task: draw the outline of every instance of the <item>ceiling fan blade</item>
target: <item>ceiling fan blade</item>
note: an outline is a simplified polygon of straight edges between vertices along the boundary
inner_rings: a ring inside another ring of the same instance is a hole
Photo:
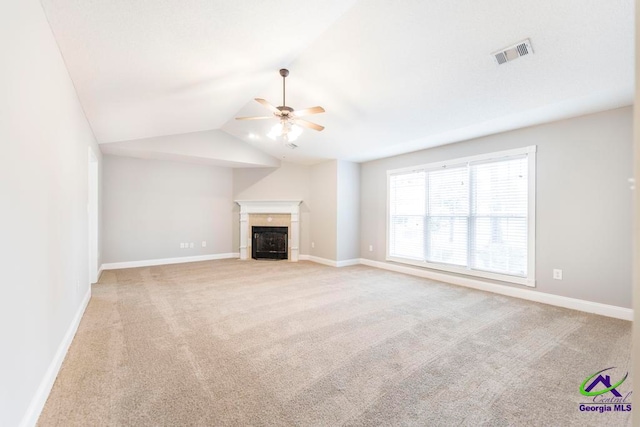
[[[315,106],[317,107],[313,107],[300,110],[296,110],[295,109],[294,114],[298,117],[315,114],[323,113],[325,112],[324,108],[320,106]]]
[[[238,117],[234,118],[237,120],[253,120],[270,119],[274,117],[272,116],[255,116],[251,117]]]
[[[271,111],[275,114],[279,116],[281,115],[281,111],[277,108],[265,100],[260,98],[255,98],[255,102],[256,101]]]
[[[295,123],[304,127],[305,127],[318,131],[322,131],[325,127],[302,119],[295,119]]]

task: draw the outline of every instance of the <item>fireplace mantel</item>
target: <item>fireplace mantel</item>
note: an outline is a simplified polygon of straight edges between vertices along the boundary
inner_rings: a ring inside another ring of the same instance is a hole
[[[299,206],[302,202],[302,200],[262,200],[258,201],[254,200],[237,200],[235,201],[241,208],[241,213],[254,213],[267,214],[272,213],[299,214]]]
[[[290,252],[290,261],[297,262],[299,255],[299,207],[303,200],[237,200],[235,201],[240,207],[240,259],[245,260],[249,259],[249,254],[248,250],[250,233],[249,226],[249,215],[254,214],[290,214],[289,244]]]

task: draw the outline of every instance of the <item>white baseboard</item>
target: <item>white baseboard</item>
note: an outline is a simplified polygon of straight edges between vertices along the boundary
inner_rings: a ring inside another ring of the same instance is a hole
[[[319,264],[335,267],[337,267],[337,263],[336,261],[310,255],[308,255],[308,260]]]
[[[109,270],[130,268],[154,266],[174,264],[196,262],[213,260],[226,259],[239,258],[239,253],[225,253],[221,254],[215,254],[196,256],[159,259],[111,263],[103,263],[100,270]]]
[[[337,267],[344,267],[349,266],[360,265],[360,259],[348,259],[350,260],[337,261],[336,264]]]
[[[409,267],[361,258],[359,264],[435,280],[480,290],[537,302],[620,319],[633,321],[633,313],[632,309],[577,299],[524,289],[517,288],[491,283],[476,279],[451,275],[443,273]]]
[[[35,426],[47,400],[66,355],[76,333],[81,320],[91,297],[91,286],[90,286],[78,309],[50,364],[20,424],[20,427],[30,427]]]
[[[317,263],[329,266],[336,267],[340,267],[351,266],[360,264],[360,259],[353,259],[340,261],[336,261],[314,256],[310,255],[300,255],[298,260],[308,260]]]

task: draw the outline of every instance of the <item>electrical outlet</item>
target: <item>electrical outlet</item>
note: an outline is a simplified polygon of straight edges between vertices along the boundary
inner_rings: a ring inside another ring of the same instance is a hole
[[[202,241],[202,244],[201,244],[203,248],[207,246],[207,242],[206,241]]]
[[[315,242],[311,242],[311,247],[314,248],[315,248]]]
[[[562,274],[563,274],[561,269],[553,269],[553,278],[556,280],[562,280]]]
[[[180,248],[183,249],[185,248],[185,244],[184,243],[180,243]]]
[[[369,252],[373,252],[373,245],[369,245]]]
[[[194,244],[192,241],[189,246],[190,248],[194,248]]]

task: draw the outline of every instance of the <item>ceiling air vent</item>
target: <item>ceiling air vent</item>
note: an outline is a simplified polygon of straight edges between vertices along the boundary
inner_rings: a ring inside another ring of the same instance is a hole
[[[285,146],[291,149],[294,149],[298,147],[299,146],[291,142],[286,144],[285,145]]]
[[[500,50],[492,54],[497,64],[500,65],[514,60],[522,56],[533,54],[533,50],[529,39],[526,39],[516,44]]]

